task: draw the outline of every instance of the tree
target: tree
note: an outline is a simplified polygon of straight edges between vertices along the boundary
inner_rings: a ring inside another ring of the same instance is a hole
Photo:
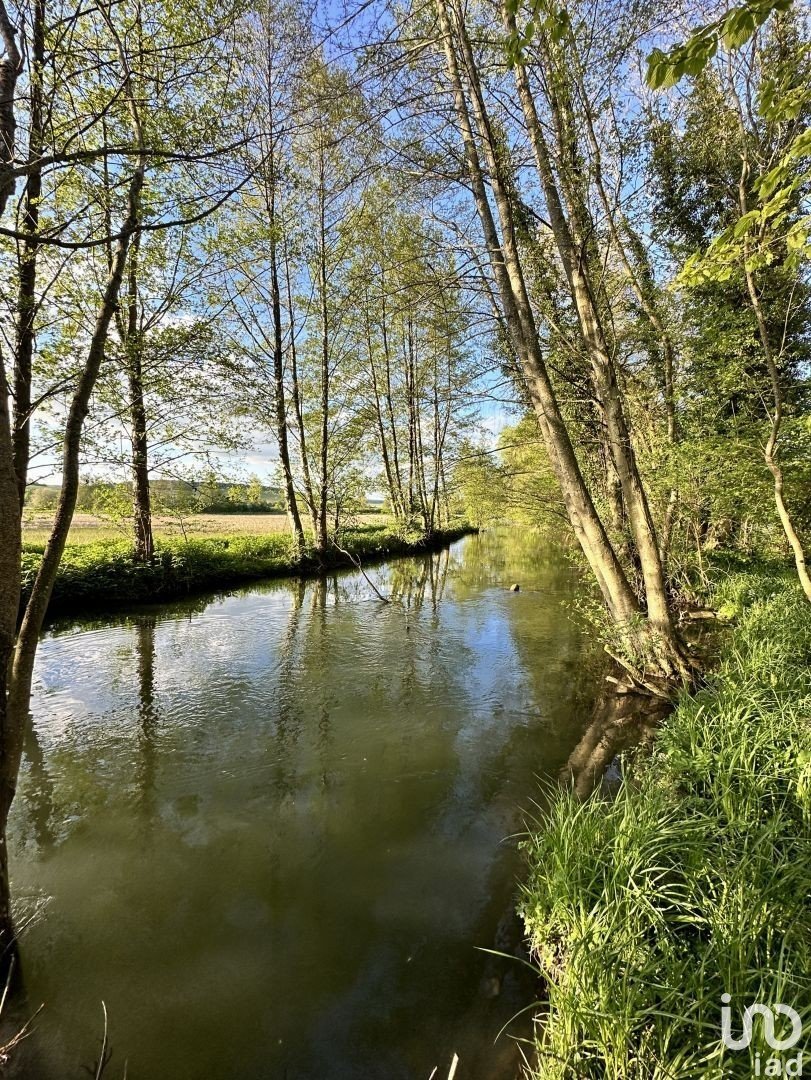
[[[502,468],[493,455],[485,450],[467,443],[460,446],[460,455],[453,468],[453,488],[460,500],[464,516],[479,529],[489,522],[502,520],[509,516],[507,501],[508,486]]]
[[[466,167],[500,299],[503,315],[566,505],[569,518],[602,592],[611,617],[626,635],[626,643],[640,673],[647,670],[668,683],[688,678],[690,666],[673,624],[656,531],[634,454],[622,392],[604,332],[594,286],[576,252],[572,218],[565,213],[524,66],[517,65],[517,86],[559,257],[564,268],[606,426],[609,449],[619,480],[644,579],[644,606],[635,593],[587,485],[542,352],[536,317],[529,297],[510,188],[464,16],[457,6],[438,0],[436,7],[440,41],[445,55],[446,73],[465,150]],[[501,231],[499,236],[485,180],[486,167]],[[548,100],[554,116],[558,99]],[[550,39],[545,47],[555,49],[558,44]],[[508,30],[513,26],[508,12],[506,19]]]
[[[0,356],[0,762],[0,933],[8,944],[13,938],[5,831],[16,787],[37,643],[76,504],[84,423],[106,354],[134,239],[145,232],[204,217],[223,196],[215,181],[203,200],[186,185],[200,163],[216,161],[219,150],[205,139],[220,130],[212,122],[184,135],[177,129],[176,149],[166,150],[159,124],[151,125],[153,111],[171,107],[165,94],[192,100],[201,84],[212,85],[210,65],[226,42],[231,12],[213,16],[202,7],[182,25],[162,8],[150,25],[150,45],[143,43],[140,8],[122,4],[115,7],[63,8],[46,26],[44,6],[39,8],[33,35],[45,35],[30,49],[34,65],[27,76],[37,89],[23,101],[29,147],[21,165],[17,162],[14,138],[22,58],[6,8],[0,7],[0,28],[6,52],[0,63],[4,92],[0,121],[4,125],[2,210],[6,209],[17,172],[27,179],[22,228],[1,227],[0,234],[23,243],[1,253],[5,263],[12,261],[19,284],[13,377],[10,385],[4,358]],[[38,269],[43,262],[56,262],[97,246],[107,251],[107,268],[101,291],[92,296],[93,319],[79,352],[68,358],[57,351],[56,380],[67,402],[59,424],[62,480],[53,528],[19,625],[22,494],[27,484],[35,409],[53,396],[53,384],[36,399],[30,395],[36,378],[55,373],[49,364],[39,373],[33,343],[49,286],[39,287]],[[147,173],[175,169],[177,180],[167,200],[152,199]],[[97,196],[104,187],[91,179],[99,166],[117,176],[114,205]],[[43,101],[48,100],[48,115],[60,115],[60,125],[42,125]],[[50,64],[41,66],[41,55],[50,55]],[[32,217],[31,198],[35,198],[38,212]],[[150,68],[146,56],[161,63]]]
[[[798,378],[805,329],[803,311],[809,290],[800,270],[807,245],[808,219],[801,211],[803,197],[811,182],[811,171],[802,162],[811,152],[811,131],[806,126],[811,113],[811,96],[807,90],[809,46],[799,33],[793,15],[777,15],[734,64],[721,62],[698,82],[692,96],[721,92],[726,112],[721,165],[730,175],[713,226],[722,226],[703,251],[692,253],[679,274],[680,285],[717,297],[720,292],[742,296],[751,313],[750,330],[756,333],[768,391],[759,390],[757,407],[768,393],[772,406],[765,407],[767,428],[762,455],[773,480],[773,491],[778,517],[794,558],[797,574],[807,598],[811,601],[811,583],[803,543],[788,504],[780,451],[787,411],[787,395]]]

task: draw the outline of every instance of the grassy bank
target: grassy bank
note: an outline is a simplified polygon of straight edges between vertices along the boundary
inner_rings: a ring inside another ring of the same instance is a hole
[[[582,805],[566,792],[555,797],[549,820],[526,841],[529,873],[521,908],[548,990],[538,1029],[537,1078],[608,1078],[612,1080],[752,1077],[758,1052],[763,1076],[771,1054],[757,1016],[750,1050],[724,1050],[720,1028],[722,995],[729,992],[733,1034],[740,1037],[742,1009],[754,1003],[791,1005],[807,1019],[805,1035],[786,1058],[805,1048],[805,1072],[808,1076],[811,954],[811,727],[811,610],[791,576],[771,567],[722,573],[712,601],[734,624],[725,634],[720,660],[707,689],[683,698],[660,732],[653,755],[628,770],[613,803],[595,796]]]
[[[471,531],[467,528],[438,531],[428,538],[404,538],[386,526],[363,526],[346,532],[342,541],[344,552],[333,549],[319,557],[311,550],[297,559],[288,534],[236,536],[186,540],[162,538],[156,542],[156,556],[150,565],[134,562],[129,540],[105,540],[66,547],[52,597],[50,612],[80,612],[84,609],[177,598],[263,578],[320,573],[325,570],[353,565],[355,559],[363,564],[395,556],[417,554],[442,547]],[[43,545],[25,544],[22,563],[24,596],[30,591],[42,555]]]

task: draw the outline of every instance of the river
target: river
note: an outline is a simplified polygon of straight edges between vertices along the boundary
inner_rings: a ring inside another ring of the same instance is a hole
[[[424,558],[399,559],[366,571],[389,604],[381,602],[362,574],[348,571],[321,580],[265,582],[219,596],[58,622],[43,636],[36,669],[33,717],[10,834],[13,885],[22,924],[23,1012],[43,1007],[16,1059],[15,1074],[35,1080],[76,1080],[96,1067],[107,1009],[110,1060],[103,1077],[133,1080],[426,1080],[436,1065],[444,1078],[454,1051],[461,1057],[457,1078],[497,1076],[511,1044],[505,1035],[493,1052],[495,1034],[517,1006],[491,977],[493,961],[476,947],[491,947],[521,870],[514,835],[540,796],[540,782],[557,774],[587,724],[595,689],[586,634],[572,610],[578,576],[540,533],[488,530]]]

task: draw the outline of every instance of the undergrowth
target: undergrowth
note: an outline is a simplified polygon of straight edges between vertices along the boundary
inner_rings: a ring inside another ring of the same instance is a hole
[[[729,993],[734,1036],[740,1036],[743,1008],[754,1003],[790,1005],[807,1019],[811,1014],[811,907],[809,901],[811,866],[811,609],[793,578],[768,564],[753,569],[729,568],[720,572],[712,600],[722,615],[733,621],[708,687],[682,698],[661,730],[652,756],[634,762],[611,803],[598,794],[581,804],[568,790],[555,795],[548,818],[524,842],[530,870],[520,906],[549,995],[537,1021],[537,1062],[530,1075],[540,1078],[603,1078],[621,1080],[752,1077],[757,1053],[763,1070],[775,1051],[766,1044],[759,1017],[749,1050],[726,1050],[720,1035],[722,994]],[[803,1038],[786,1056],[793,1057],[807,1045]],[[785,1036],[789,1027],[778,1017],[778,1033]]]

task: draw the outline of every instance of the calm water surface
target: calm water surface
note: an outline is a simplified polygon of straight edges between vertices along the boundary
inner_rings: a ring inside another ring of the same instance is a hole
[[[86,1077],[97,1059],[106,1002],[113,1058],[104,1076],[134,1080],[312,1080],[422,1078],[460,1053],[460,1078],[497,1075],[489,1047],[514,1003],[483,998],[484,953],[515,888],[517,856],[509,837],[538,793],[538,778],[556,774],[586,725],[594,687],[585,639],[570,611],[577,585],[571,567],[539,536],[487,531],[428,558],[398,560],[367,573],[392,604],[381,604],[361,574],[345,573],[321,581],[264,583],[228,595],[56,625],[40,644],[31,732],[12,827],[12,871],[21,920],[33,916],[22,938],[27,1009],[46,1004],[18,1062],[18,1074],[40,1080]]]

